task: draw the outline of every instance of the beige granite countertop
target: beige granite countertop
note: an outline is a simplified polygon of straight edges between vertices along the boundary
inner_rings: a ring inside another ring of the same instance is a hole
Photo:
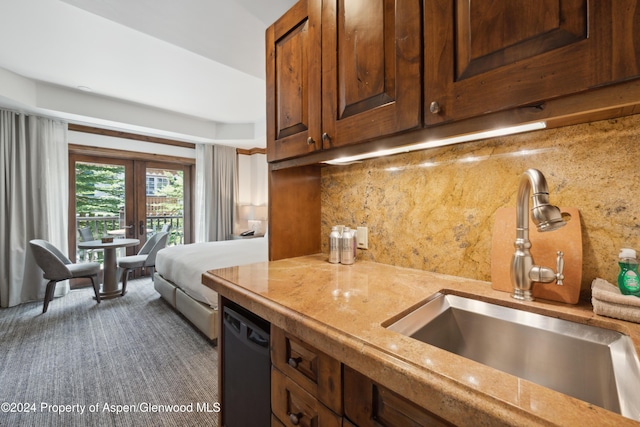
[[[639,423],[606,410],[388,330],[384,327],[439,291],[473,296],[478,299],[565,319],[613,329],[629,335],[640,354],[640,325],[595,315],[588,304],[575,306],[540,300],[532,302],[516,302],[507,293],[493,290],[490,283],[370,262],[359,261],[350,266],[328,263],[325,255],[317,255],[214,270],[203,274],[203,284],[260,316],[425,408],[458,425],[508,425],[609,426],[640,425]]]

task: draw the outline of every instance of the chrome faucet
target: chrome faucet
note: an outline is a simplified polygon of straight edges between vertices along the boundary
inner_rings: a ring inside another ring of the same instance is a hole
[[[549,193],[546,180],[542,173],[535,169],[529,169],[522,174],[518,188],[516,214],[516,230],[515,251],[513,255],[511,266],[511,280],[514,287],[512,297],[519,300],[533,301],[532,291],[533,283],[549,283],[555,280],[557,285],[563,285],[563,273],[564,267],[563,252],[557,251],[556,273],[551,268],[535,265],[530,251],[531,245],[529,234],[527,212],[529,208],[529,193],[532,192],[533,206],[531,210],[531,217],[539,232],[554,231],[566,224],[558,207],[549,204]]]

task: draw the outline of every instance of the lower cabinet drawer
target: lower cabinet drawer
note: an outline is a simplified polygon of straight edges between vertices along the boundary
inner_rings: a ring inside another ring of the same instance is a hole
[[[314,426],[341,427],[342,423],[342,418],[333,412],[304,390],[288,377],[274,367],[272,367],[271,387],[272,411],[281,424],[272,419],[272,426],[297,426],[310,427]]]
[[[307,392],[316,398],[335,413],[342,413],[342,374],[340,362],[303,341],[272,325],[271,330],[271,359],[273,366],[293,380]]]
[[[370,379],[345,365],[343,374],[344,386],[344,416],[359,427],[383,427],[453,426],[451,424],[432,413],[418,406],[392,391],[374,382]]]

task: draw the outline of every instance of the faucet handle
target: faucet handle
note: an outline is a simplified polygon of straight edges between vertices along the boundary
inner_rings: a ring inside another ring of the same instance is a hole
[[[556,284],[562,286],[563,284],[564,277],[563,273],[564,269],[564,260],[563,255],[564,255],[562,251],[557,251],[556,270]]]

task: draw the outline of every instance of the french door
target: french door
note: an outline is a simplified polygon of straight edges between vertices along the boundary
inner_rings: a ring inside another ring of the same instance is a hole
[[[69,256],[79,261],[90,259],[101,262],[101,253],[87,253],[77,249],[77,241],[107,237],[118,238],[122,237],[140,239],[140,246],[125,249],[127,255],[135,254],[152,234],[161,231],[169,231],[168,245],[191,243],[191,187],[192,165],[141,159],[127,159],[115,157],[90,155],[71,153],[69,165],[70,204],[69,209]],[[119,256],[125,255],[124,250]]]

